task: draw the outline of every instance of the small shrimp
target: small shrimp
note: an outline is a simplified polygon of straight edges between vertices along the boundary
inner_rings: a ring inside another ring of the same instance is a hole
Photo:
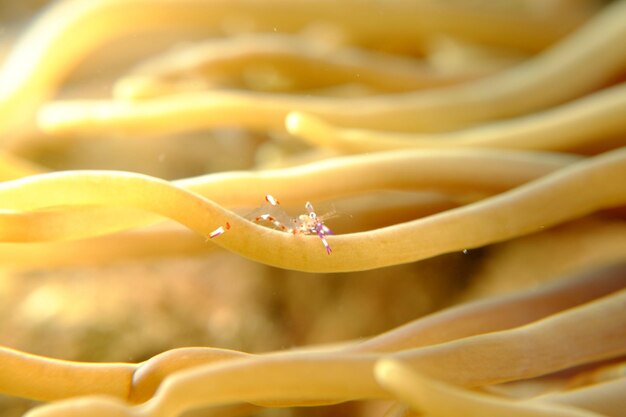
[[[326,236],[333,233],[323,222],[323,217],[317,216],[313,206],[310,202],[305,203],[305,208],[308,214],[301,214],[295,219],[290,217],[283,209],[279,207],[280,203],[277,199],[268,194],[265,197],[267,204],[251,214],[255,214],[253,218],[255,222],[268,222],[277,229],[294,235],[298,234],[313,235],[317,235],[321,240],[328,254],[332,253],[332,249],[327,241]]]

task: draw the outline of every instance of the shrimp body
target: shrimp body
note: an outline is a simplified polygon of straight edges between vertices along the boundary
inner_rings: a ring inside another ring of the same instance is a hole
[[[268,204],[261,208],[261,212],[254,217],[254,221],[259,222],[268,222],[275,228],[282,231],[293,234],[317,235],[321,240],[328,254],[333,252],[325,237],[333,232],[323,223],[323,219],[317,216],[311,203],[307,202],[304,206],[308,213],[300,215],[296,218],[292,218],[281,208],[278,200],[270,195],[266,195],[265,199]]]

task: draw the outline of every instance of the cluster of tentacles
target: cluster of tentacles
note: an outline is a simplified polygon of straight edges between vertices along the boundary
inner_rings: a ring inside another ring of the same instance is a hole
[[[626,393],[626,158],[626,0],[605,5],[593,0],[536,2],[409,1],[325,0],[60,0],[46,9],[33,22],[18,28],[3,61],[0,76],[0,265],[6,270],[208,254],[219,247],[266,266],[311,273],[358,273],[486,247],[499,248],[498,269],[485,274],[505,282],[510,271],[552,280],[549,284],[457,305],[373,337],[327,346],[311,346],[259,354],[207,347],[171,349],[140,363],[100,363],[64,361],[0,347],[0,394],[46,402],[27,412],[28,416],[158,417],[253,414],[263,408],[310,407],[356,401],[387,406],[387,416],[624,416]],[[223,144],[205,158],[220,171],[176,180],[160,178],[149,170],[78,170],[43,156],[52,148],[65,153],[78,142],[90,149],[108,138],[123,140],[122,152],[139,159],[153,140],[190,143],[191,131]],[[322,247],[317,236],[270,229],[244,216],[270,193],[295,208],[309,201],[336,205],[339,219]],[[229,139],[241,145],[233,155],[254,155],[255,164],[222,168],[219,162]],[[569,234],[562,246],[545,233],[560,227]],[[226,223],[229,229],[212,240],[207,238]]]

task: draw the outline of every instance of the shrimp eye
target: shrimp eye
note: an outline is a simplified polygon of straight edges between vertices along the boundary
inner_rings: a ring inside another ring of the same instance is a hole
[[[312,219],[315,219],[316,217],[316,213],[312,212],[308,214],[310,215],[308,216]]]

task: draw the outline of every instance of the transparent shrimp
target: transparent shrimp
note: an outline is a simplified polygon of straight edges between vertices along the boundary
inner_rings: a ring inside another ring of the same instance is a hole
[[[333,251],[327,241],[326,236],[333,233],[324,223],[324,219],[332,216],[332,212],[329,216],[317,216],[313,206],[310,202],[305,203],[306,214],[302,214],[295,218],[290,217],[280,206],[280,202],[275,198],[268,194],[265,198],[266,202],[263,206],[251,213],[248,217],[256,222],[264,222],[268,223],[278,230],[293,234],[317,235],[321,240],[328,254]]]

